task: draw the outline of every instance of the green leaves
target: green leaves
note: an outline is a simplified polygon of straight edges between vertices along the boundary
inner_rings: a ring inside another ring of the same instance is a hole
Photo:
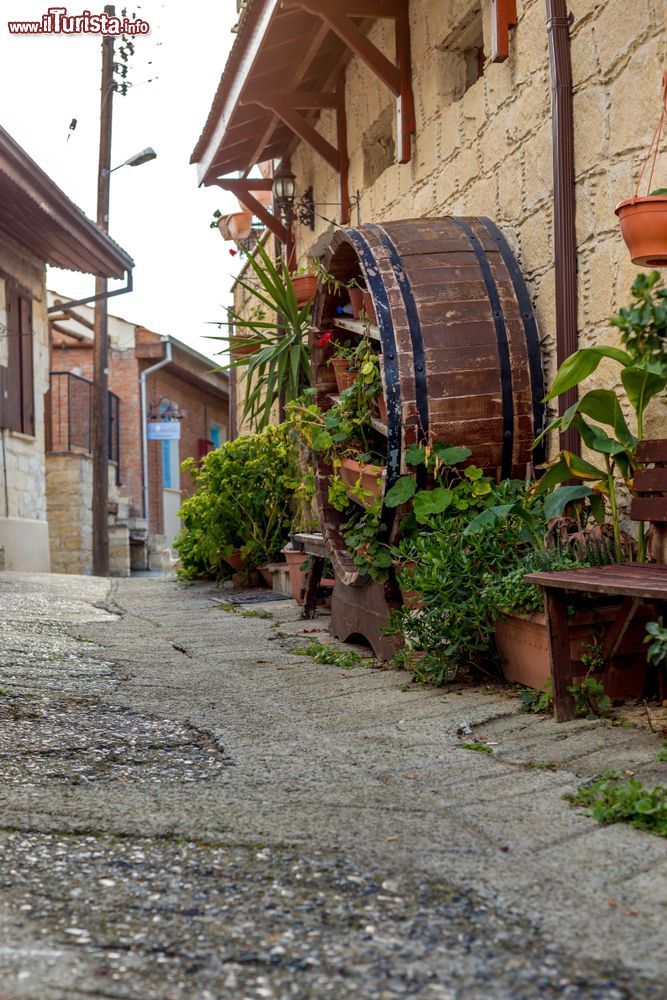
[[[415,495],[413,501],[413,510],[416,521],[420,524],[427,524],[429,520],[432,516],[443,512],[449,507],[455,494],[451,489],[444,487],[437,487],[431,490],[424,490]]]
[[[584,348],[577,351],[563,362],[548,393],[545,397],[545,402],[553,399],[579,384],[596,370],[601,360],[605,357],[618,361],[623,366],[632,364],[632,357],[626,352],[618,348],[603,346],[596,346],[589,348]]]
[[[589,487],[584,485],[571,485],[569,486],[563,486],[550,493],[545,500],[544,509],[544,515],[547,521],[555,517],[561,516],[564,512],[568,505],[578,500],[595,498],[597,496],[593,490]]]
[[[396,483],[387,492],[384,499],[385,505],[391,508],[397,507],[405,503],[414,496],[416,489],[416,481],[411,477],[405,476],[398,479]]]
[[[650,400],[667,386],[667,377],[644,368],[634,367],[628,367],[620,375],[629,400],[639,418],[641,418]]]

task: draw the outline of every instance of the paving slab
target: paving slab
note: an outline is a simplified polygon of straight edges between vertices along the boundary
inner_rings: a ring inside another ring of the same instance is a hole
[[[500,687],[420,689],[398,671],[318,665],[292,651],[312,638],[325,640],[326,615],[303,623],[293,602],[262,602],[228,612],[213,605],[221,594],[208,584],[189,586],[156,578],[125,581],[0,573],[0,824],[0,999],[73,1000],[86,996],[166,1000],[243,1000],[258,997],[430,997],[457,1000],[517,1000],[555,996],[625,1000],[664,997],[667,843],[626,827],[600,828],[562,797],[607,762],[660,776],[656,735],[587,721],[560,726],[520,713],[517,695]],[[497,746],[482,754],[461,745],[482,737]]]

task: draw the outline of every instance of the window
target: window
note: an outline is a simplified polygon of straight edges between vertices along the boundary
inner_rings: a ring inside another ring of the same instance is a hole
[[[161,445],[162,471],[162,483],[163,489],[180,490],[179,440],[162,440]]]
[[[384,171],[395,162],[395,143],[393,130],[394,126],[395,107],[390,104],[364,134],[362,138],[362,145],[364,169],[364,186],[372,186]]]
[[[446,55],[442,65],[442,72],[445,76],[442,91],[450,96],[451,101],[458,101],[484,74],[485,58],[482,11],[480,3],[476,3],[442,46],[442,52]]]
[[[0,349],[0,427],[34,436],[35,431],[34,410],[32,305],[30,297],[21,292],[13,281],[0,279],[0,331],[5,346]]]

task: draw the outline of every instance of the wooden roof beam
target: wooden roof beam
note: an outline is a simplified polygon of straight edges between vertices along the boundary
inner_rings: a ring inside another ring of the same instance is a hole
[[[339,171],[339,151],[325,138],[295,109],[291,99],[293,95],[278,94],[248,97],[248,101],[252,101],[272,112],[292,131],[303,141],[312,147],[334,170]]]
[[[509,56],[509,30],[517,26],[518,22],[516,0],[492,0],[492,43],[491,62],[504,62]]]
[[[411,71],[408,0],[338,0],[333,11],[329,0],[283,0],[283,5],[289,9],[301,9],[319,17],[359,59],[363,61],[397,98],[398,133],[399,139],[399,163],[409,162],[412,151],[412,135],[415,129],[414,100],[411,83]],[[359,16],[389,18],[396,20],[396,63],[392,63],[368,38],[350,18]]]

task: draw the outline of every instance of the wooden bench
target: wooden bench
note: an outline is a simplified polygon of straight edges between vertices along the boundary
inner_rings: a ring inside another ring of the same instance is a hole
[[[650,521],[652,525],[652,552],[657,563],[630,563],[526,574],[525,581],[541,585],[544,589],[545,611],[553,683],[554,713],[557,723],[574,719],[574,697],[568,689],[574,682],[573,662],[570,649],[567,606],[569,593],[578,592],[624,598],[615,621],[606,636],[601,653],[606,662],[611,661],[616,653],[637,609],[643,601],[655,605],[656,615],[663,614],[667,606],[667,568],[665,556],[665,545],[667,537],[667,439],[639,441],[637,452],[638,461],[653,466],[640,470],[635,477],[630,517],[637,521]],[[662,693],[664,678],[661,670],[660,685]]]
[[[293,538],[294,545],[310,557],[310,567],[307,573],[303,608],[301,618],[306,619],[313,619],[315,615],[319,589],[322,583],[323,571],[327,554],[322,533],[296,533]]]

